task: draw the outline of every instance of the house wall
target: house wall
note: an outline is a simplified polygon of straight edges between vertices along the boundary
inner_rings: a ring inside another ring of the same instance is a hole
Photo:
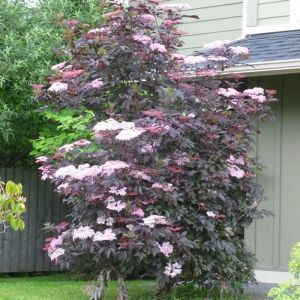
[[[242,35],[243,9],[243,0],[186,0],[182,1],[174,0],[166,0],[161,2],[165,4],[172,3],[176,3],[180,2],[189,4],[192,8],[188,10],[187,9],[186,14],[197,15],[200,19],[198,20],[186,18],[184,24],[179,28],[187,33],[184,37],[185,44],[182,52],[189,53],[198,49],[205,44],[217,40],[225,40],[227,39],[232,40],[238,38]]]
[[[246,241],[255,253],[258,261],[257,262],[257,270],[287,271],[288,262],[291,248],[296,242],[300,241],[299,219],[300,205],[300,161],[299,157],[300,151],[300,91],[299,86],[300,78],[300,74],[268,77],[257,79],[252,79],[248,82],[250,86],[261,86],[268,89],[274,89],[278,90],[278,102],[273,105],[275,120],[264,122],[260,128],[262,133],[257,136],[257,155],[259,159],[265,167],[258,177],[258,182],[263,186],[267,200],[261,203],[260,208],[266,209],[273,212],[275,216],[256,221],[246,233]]]
[[[290,19],[290,0],[247,0],[247,27],[266,26],[276,25],[283,24],[288,24]]]
[[[48,222],[57,224],[65,218],[66,210],[62,203],[53,192],[53,186],[49,183],[40,180],[40,175],[38,171],[34,169],[8,169],[0,168],[0,177],[2,181],[12,180],[23,185],[23,193],[27,200],[26,203],[27,211],[24,218],[25,224],[25,229],[21,232],[15,232],[9,229],[4,233],[0,233],[0,273],[33,272],[57,271],[58,267],[51,263],[43,248],[45,238],[43,230],[44,224]]]

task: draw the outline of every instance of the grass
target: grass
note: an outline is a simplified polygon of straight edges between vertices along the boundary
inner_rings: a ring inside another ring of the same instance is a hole
[[[85,288],[92,283],[72,278],[63,274],[58,275],[31,277],[4,277],[0,278],[0,299],[5,300],[86,300],[90,299],[85,292]],[[128,284],[130,296],[130,300],[155,300],[153,299],[165,300],[162,297],[156,298],[153,295],[155,288],[154,282],[148,281],[129,281]],[[201,300],[220,299],[219,297],[206,298],[198,289],[198,291],[191,288],[183,288],[185,289],[175,290],[170,297],[166,298],[166,300]],[[117,293],[117,282],[113,282],[108,286],[107,296],[107,300],[115,300]],[[223,300],[249,300],[252,298],[248,296],[242,296],[228,295],[223,298]]]

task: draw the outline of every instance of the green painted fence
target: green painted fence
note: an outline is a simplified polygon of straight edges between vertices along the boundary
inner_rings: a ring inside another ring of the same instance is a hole
[[[65,219],[66,212],[66,208],[53,191],[53,187],[50,183],[41,181],[39,172],[35,169],[8,169],[0,168],[0,177],[2,181],[12,180],[23,185],[23,193],[27,199],[27,212],[25,216],[25,230],[22,232],[14,232],[10,229],[0,235],[0,273],[29,272],[42,272],[58,270],[58,268],[52,264],[43,250],[45,236],[42,229],[45,223],[49,222],[53,223],[57,223]]]

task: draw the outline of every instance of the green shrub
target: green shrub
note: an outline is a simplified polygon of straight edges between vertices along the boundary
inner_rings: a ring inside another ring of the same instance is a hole
[[[273,298],[276,300],[299,300],[300,298],[300,242],[298,242],[293,248],[291,252],[291,260],[289,264],[289,272],[293,274],[294,278],[285,282],[278,287],[277,288],[273,288],[269,291],[268,296]]]
[[[94,23],[99,22],[99,0],[41,0],[39,6],[33,7],[27,7],[20,1],[0,0],[1,7],[0,12],[0,152],[1,160],[0,165],[8,166],[31,163],[28,159],[32,146],[30,140],[38,136],[40,121],[40,117],[37,111],[38,104],[33,101],[31,85],[36,82],[42,82],[49,73],[49,67],[58,61],[57,51],[52,50],[62,48],[66,51],[68,43],[64,39],[64,29],[61,25],[62,19],[76,18],[84,22]]]
[[[92,137],[91,131],[89,130],[88,126],[94,119],[94,112],[87,110],[78,110],[64,109],[60,111],[45,110],[42,114],[42,123],[39,130],[39,138],[32,141],[33,145],[33,149],[30,154],[36,157],[44,155],[51,153],[55,153],[61,145],[62,146],[76,141],[83,138],[86,139],[91,139]]]

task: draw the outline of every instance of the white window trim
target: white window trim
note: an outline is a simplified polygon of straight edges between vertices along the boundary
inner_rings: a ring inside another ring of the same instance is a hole
[[[300,1],[298,0],[290,0],[290,23],[293,24],[300,24]]]
[[[243,29],[242,38],[243,38],[248,35],[255,34],[274,32],[278,32],[294,30],[299,30],[300,28],[300,0],[290,0],[290,22],[286,24],[282,24],[276,25],[265,26],[247,27],[248,7],[248,2],[252,0],[244,0],[243,3]]]

